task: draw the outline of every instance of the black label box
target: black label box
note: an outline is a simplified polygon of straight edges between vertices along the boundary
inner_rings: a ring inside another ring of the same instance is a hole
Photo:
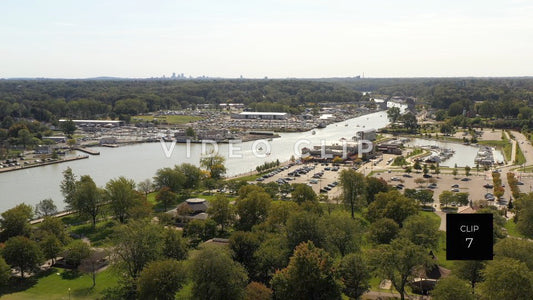
[[[493,260],[493,214],[446,214],[446,256],[447,260]]]

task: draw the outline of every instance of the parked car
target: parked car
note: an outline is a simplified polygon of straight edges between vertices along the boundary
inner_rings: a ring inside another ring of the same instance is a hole
[[[488,184],[483,185],[483,187],[489,189],[489,188],[493,188],[493,185],[491,184],[486,183]]]
[[[450,187],[454,188],[459,188],[459,185],[457,184],[455,184]]]
[[[462,178],[461,181],[470,181],[471,179],[466,177],[464,178]]]

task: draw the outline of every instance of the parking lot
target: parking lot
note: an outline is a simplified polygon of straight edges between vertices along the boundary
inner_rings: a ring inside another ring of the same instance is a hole
[[[270,182],[278,182],[279,184],[288,183],[288,184],[299,183],[307,184],[312,187],[316,194],[326,194],[331,199],[341,195],[341,190],[338,185],[338,175],[342,167],[338,166],[334,166],[330,163],[328,164],[312,163],[310,164],[303,164],[284,167],[278,169],[257,180],[259,182],[269,183]]]

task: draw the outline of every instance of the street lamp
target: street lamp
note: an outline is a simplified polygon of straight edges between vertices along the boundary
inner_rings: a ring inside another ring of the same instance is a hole
[[[68,288],[69,298],[69,300],[71,299],[71,288]]]

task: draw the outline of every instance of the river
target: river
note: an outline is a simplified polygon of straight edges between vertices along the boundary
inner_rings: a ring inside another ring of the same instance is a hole
[[[90,175],[98,186],[103,187],[107,181],[120,176],[124,176],[137,182],[153,177],[158,169],[184,163],[199,165],[202,148],[202,144],[192,144],[188,155],[187,144],[176,144],[172,152],[170,143],[165,144],[166,152],[160,143],[144,143],[111,148],[99,147],[94,149],[100,151],[100,155],[86,159],[4,173],[0,173],[0,213],[22,202],[33,205],[46,198],[52,198],[60,210],[64,208],[63,197],[60,192],[59,186],[62,179],[62,173],[67,167],[71,167],[75,175]],[[350,119],[341,123],[331,124],[322,129],[300,133],[281,133],[279,138],[275,138],[267,143],[247,142],[233,145],[225,144],[218,145],[218,153],[226,158],[227,175],[231,176],[252,171],[257,166],[267,161],[287,161],[294,153],[295,144],[299,143],[300,148],[306,146],[308,141],[313,145],[320,145],[322,139],[326,144],[339,143],[341,138],[351,139],[357,130],[373,128],[384,128],[389,122],[385,111]],[[258,157],[254,155],[254,151],[264,157]]]

